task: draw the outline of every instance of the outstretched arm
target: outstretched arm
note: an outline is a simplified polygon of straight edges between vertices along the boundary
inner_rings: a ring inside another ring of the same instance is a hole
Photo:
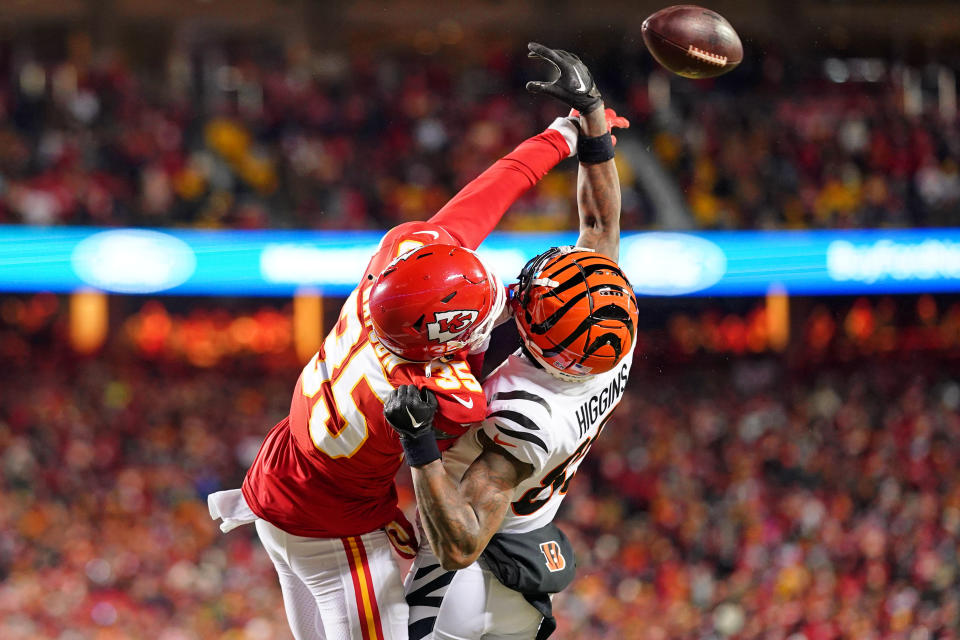
[[[615,260],[618,256],[619,242],[620,193],[617,172],[613,159],[613,140],[609,133],[610,126],[626,127],[630,125],[625,118],[620,118],[611,110],[604,110],[602,97],[587,66],[575,54],[559,49],[553,49],[537,43],[528,43],[529,56],[549,62],[556,69],[556,76],[551,82],[529,82],[526,88],[532,92],[549,95],[563,102],[579,112],[581,133],[578,139],[578,155],[580,159],[578,182],[578,204],[580,219],[580,234],[577,245],[590,248]]]
[[[459,485],[447,474],[440,460],[436,460],[426,465],[411,468],[415,493],[426,535],[443,568],[447,570],[456,570],[470,565],[477,559],[501,524],[512,499],[514,490],[532,471],[532,467],[513,458],[481,431],[478,435],[484,447],[483,452],[468,468]]]
[[[465,248],[476,249],[495,227],[509,207],[526,191],[538,182],[555,166],[566,157],[573,155],[576,147],[577,129],[567,118],[558,118],[547,130],[526,140],[472,181],[459,192],[428,221],[443,227],[460,241]]]
[[[587,247],[616,261],[619,255],[621,194],[618,174],[615,162],[612,158],[598,163],[586,163],[581,159],[578,175],[577,200],[579,213],[580,234],[576,246]],[[601,108],[580,116],[581,134],[585,141],[603,136],[609,132],[608,120]]]
[[[428,221],[441,226],[468,248],[475,249],[495,227],[508,208],[528,189],[538,182],[560,161],[576,154],[579,131],[570,118],[557,118],[546,131],[527,140],[471,182]],[[529,82],[526,88],[532,92],[552,95],[587,114],[603,104],[588,71],[576,56],[531,42],[528,46],[530,57],[541,58],[553,64],[560,74],[558,78],[548,82]]]

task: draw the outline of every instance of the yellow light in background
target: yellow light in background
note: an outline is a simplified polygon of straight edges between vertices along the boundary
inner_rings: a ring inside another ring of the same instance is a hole
[[[99,349],[103,344],[106,338],[108,330],[108,296],[102,292],[93,290],[80,290],[71,294],[69,305],[69,329],[71,345],[79,353],[89,354]]]
[[[319,350],[323,336],[323,300],[319,292],[314,289],[301,289],[295,294],[293,304],[293,328],[295,349],[299,359],[304,362],[310,358]]]
[[[784,350],[788,344],[790,335],[789,299],[785,288],[779,284],[773,284],[768,289],[766,297],[766,311],[768,338],[771,349],[778,351]]]

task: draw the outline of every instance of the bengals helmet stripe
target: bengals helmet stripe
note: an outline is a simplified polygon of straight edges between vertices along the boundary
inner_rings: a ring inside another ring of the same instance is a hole
[[[521,273],[519,281],[512,289],[511,307],[528,352],[550,372],[566,379],[581,379],[585,376],[608,371],[620,361],[633,345],[637,321],[637,304],[631,286],[620,268],[609,258],[589,250],[571,247],[552,248],[528,262]]]

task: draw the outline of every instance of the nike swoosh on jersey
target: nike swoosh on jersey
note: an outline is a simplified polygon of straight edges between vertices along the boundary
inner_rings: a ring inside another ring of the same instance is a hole
[[[516,448],[517,445],[504,441],[500,439],[500,434],[495,434],[493,438],[494,442],[502,446],[512,447]]]
[[[412,425],[412,429],[417,429],[423,425],[425,421],[418,422],[413,416],[410,411],[408,407],[404,407],[407,413]]]
[[[518,431],[507,428],[499,424],[496,424],[497,429],[506,435],[529,442],[549,453],[549,450],[545,442],[537,436],[531,433],[524,431]]]
[[[473,408],[474,405],[473,398],[469,398],[469,400],[465,400],[454,394],[450,394],[454,399],[464,406],[469,409]]]

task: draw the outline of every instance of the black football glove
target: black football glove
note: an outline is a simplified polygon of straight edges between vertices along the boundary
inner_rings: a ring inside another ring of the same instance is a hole
[[[395,389],[388,395],[384,405],[384,416],[393,429],[397,432],[406,455],[407,463],[411,466],[421,466],[440,458],[433,427],[433,420],[438,404],[435,394],[429,389],[419,389],[413,385],[404,385]]]
[[[584,63],[575,55],[566,51],[552,49],[537,43],[528,43],[528,56],[532,58],[540,58],[553,64],[559,72],[559,77],[549,82],[535,81],[527,82],[526,89],[533,93],[542,93],[556,98],[585,115],[602,106],[602,99],[590,72]]]

